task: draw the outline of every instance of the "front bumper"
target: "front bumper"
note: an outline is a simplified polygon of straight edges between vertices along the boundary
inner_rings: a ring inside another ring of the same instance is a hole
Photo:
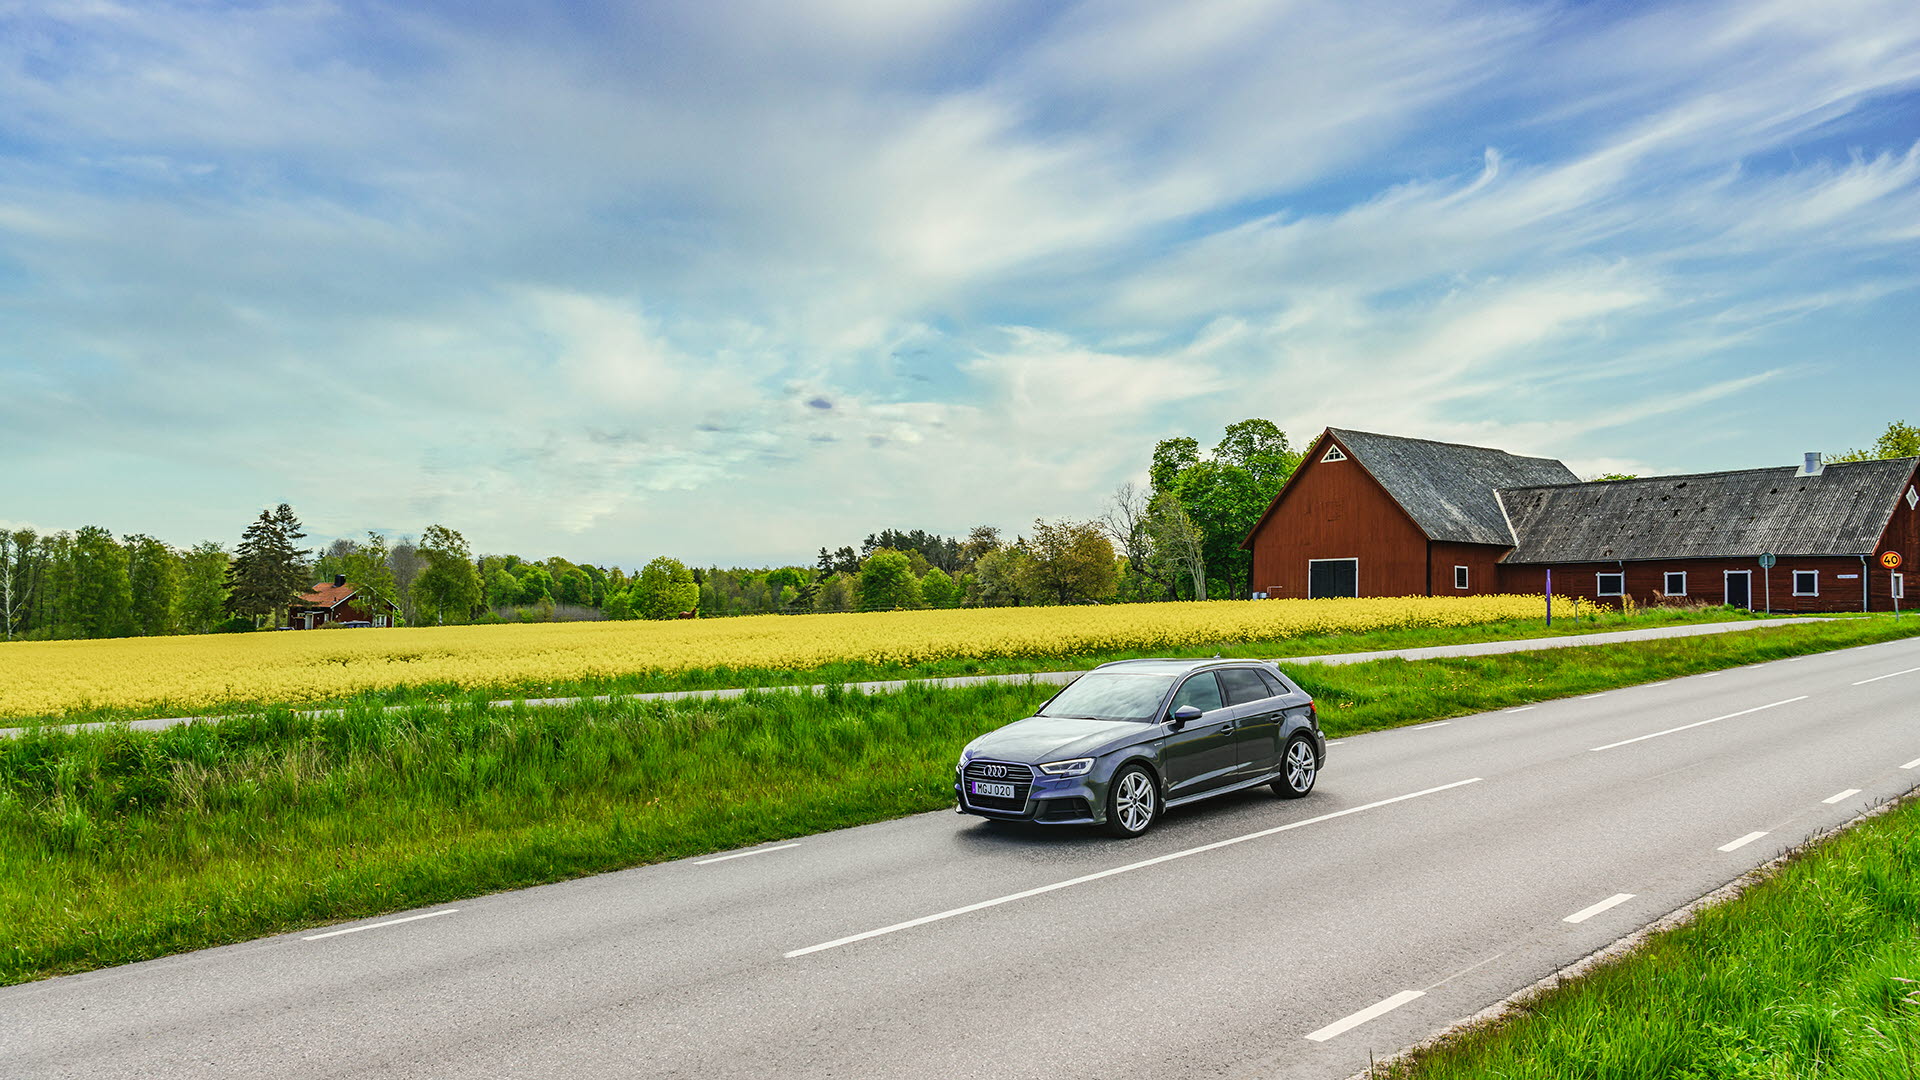
[[[1102,824],[1105,820],[1105,787],[1090,782],[1091,776],[1056,778],[1037,773],[1032,783],[1023,807],[1017,810],[977,806],[969,801],[964,778],[957,771],[953,789],[956,801],[955,813],[999,820],[1020,820],[1049,825],[1075,825]]]

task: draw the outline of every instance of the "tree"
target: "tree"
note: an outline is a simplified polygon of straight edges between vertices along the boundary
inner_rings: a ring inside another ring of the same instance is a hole
[[[130,591],[127,553],[105,528],[87,525],[76,532],[73,539],[71,597],[75,626],[80,637],[93,638],[125,636],[132,632]]]
[[[25,616],[31,606],[37,577],[38,538],[33,530],[24,529],[15,531],[0,530],[0,623],[4,624],[5,638],[10,641],[25,625]]]
[[[168,633],[173,629],[175,602],[178,578],[175,553],[163,543],[147,535],[133,535],[122,539],[128,560],[131,629],[135,634],[156,635]]]
[[[1208,575],[1234,592],[1244,588],[1250,569],[1250,555],[1239,546],[1300,462],[1282,430],[1268,420],[1253,418],[1227,426],[1223,438],[1206,459],[1199,458],[1195,441],[1186,437],[1162,441],[1155,450],[1150,471],[1155,496],[1167,491],[1177,495],[1184,510],[1198,530]]]
[[[1026,565],[1033,560],[1024,543],[989,551],[977,560],[974,571],[975,597],[982,606],[1017,606],[1039,600],[1029,589],[1035,577]]]
[[[418,612],[413,596],[413,584],[428,565],[411,538],[403,537],[389,551],[386,560],[390,576],[394,584],[394,601],[400,605],[403,617],[409,624],[418,622]]]
[[[958,606],[959,590],[953,578],[937,566],[928,570],[921,580],[920,584],[921,594],[926,606],[938,609],[949,608]]]
[[[229,560],[225,551],[216,541],[203,541],[181,555],[175,602],[175,622],[185,633],[196,634],[210,633],[226,616],[226,580]]]
[[[605,599],[602,610],[604,617],[610,620],[626,620],[636,617],[630,594],[624,590],[608,593]]]
[[[1142,590],[1150,588],[1165,596],[1173,596],[1172,582],[1155,559],[1150,537],[1146,526],[1150,494],[1130,481],[1116,489],[1102,523],[1112,541],[1118,546],[1128,572]],[[1136,594],[1124,597],[1128,599],[1143,599],[1148,597]]]
[[[1204,547],[1204,536],[1187,512],[1178,495],[1172,491],[1163,491],[1155,496],[1149,504],[1145,527],[1156,560],[1163,573],[1184,572],[1192,582],[1194,600],[1206,600],[1207,570]]]
[[[546,567],[538,564],[531,564],[521,568],[519,580],[520,588],[518,600],[523,604],[537,604],[543,599],[550,599],[555,589],[555,582]]]
[[[592,600],[592,579],[584,570],[577,566],[569,564],[556,574],[554,596],[558,602],[580,606],[589,606]]]
[[[854,590],[850,577],[845,574],[835,573],[824,581],[815,595],[814,610],[818,612],[847,612],[853,609],[855,602]]]
[[[919,583],[912,573],[908,556],[894,549],[880,548],[871,553],[862,564],[856,586],[857,605],[861,611],[874,611],[917,608],[922,605]]]
[[[265,511],[246,529],[229,565],[229,610],[238,615],[278,618],[293,597],[305,591],[310,584],[308,568],[303,561],[308,551],[294,547],[294,542],[305,535],[289,504],[282,503],[271,512]]]
[[[363,542],[344,538],[335,540],[316,562],[311,576],[320,581],[329,581],[336,575],[343,576],[358,589],[373,593],[396,604],[399,590],[389,559],[390,555],[384,536],[370,530]]]
[[[510,607],[520,600],[521,584],[507,569],[497,567],[487,575],[485,588],[485,601],[488,606],[494,608]]]
[[[660,556],[652,560],[643,568],[633,589],[633,605],[640,616],[649,619],[671,619],[683,612],[697,609],[700,598],[700,587],[690,570],[678,560],[667,556]]]
[[[422,535],[417,552],[427,563],[414,582],[412,592],[421,613],[438,623],[467,621],[481,604],[483,593],[477,569],[472,561],[469,547],[461,533],[437,524],[428,527]]]
[[[1097,523],[1063,520],[1052,524],[1036,518],[1029,548],[1032,557],[1028,564],[1032,592],[1043,594],[1055,603],[1066,604],[1081,601],[1098,601],[1111,597],[1117,577],[1115,551]]]
[[[996,526],[980,525],[971,529],[966,540],[960,544],[960,568],[962,572],[971,571],[981,557],[1002,547],[1000,531]]]
[[[1920,456],[1920,428],[1898,420],[1889,422],[1888,426],[1870,449],[1854,449],[1828,458],[1828,462],[1845,462],[1904,457]]]

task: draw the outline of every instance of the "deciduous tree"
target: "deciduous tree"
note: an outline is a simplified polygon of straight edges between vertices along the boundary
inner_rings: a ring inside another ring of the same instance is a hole
[[[482,602],[483,594],[480,580],[467,543],[461,533],[436,523],[423,532],[418,551],[427,564],[413,584],[414,599],[423,616],[437,623],[466,622]]]
[[[912,573],[910,559],[903,553],[885,547],[872,552],[862,564],[856,588],[857,604],[861,611],[874,611],[917,608],[922,605],[919,583]]]
[[[1028,546],[1031,557],[1026,568],[1031,577],[1030,590],[1060,604],[1104,600],[1112,596],[1116,578],[1116,558],[1113,547],[1097,523],[1063,520],[1052,523],[1036,519]]]
[[[633,589],[634,608],[642,617],[650,619],[669,619],[677,617],[681,612],[696,610],[700,597],[700,587],[690,570],[678,560],[667,556],[660,556],[652,560],[643,568]]]

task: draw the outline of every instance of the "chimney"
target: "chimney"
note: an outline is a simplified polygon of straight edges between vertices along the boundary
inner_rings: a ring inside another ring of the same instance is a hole
[[[1803,466],[1796,472],[1796,477],[1805,477],[1818,476],[1823,472],[1824,466],[1821,453],[1817,451],[1809,451],[1804,454]]]
[[[347,577],[343,574],[336,574],[333,581],[334,587],[344,587],[347,583]]]

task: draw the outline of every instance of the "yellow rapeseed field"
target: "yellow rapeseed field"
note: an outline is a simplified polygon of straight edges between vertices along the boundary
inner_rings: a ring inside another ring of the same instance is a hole
[[[1173,649],[1217,643],[1268,640],[1318,633],[1470,624],[1536,615],[1542,606],[1539,596],[1484,597],[1242,601],[775,616],[660,622],[635,621],[369,630],[342,630],[0,644],[0,718],[57,715],[90,707],[195,709],[235,702],[303,703],[407,685],[454,684],[464,688],[537,686],[545,682],[713,667],[803,669],[841,660],[910,664],[950,658],[1046,657],[1089,652]]]

